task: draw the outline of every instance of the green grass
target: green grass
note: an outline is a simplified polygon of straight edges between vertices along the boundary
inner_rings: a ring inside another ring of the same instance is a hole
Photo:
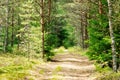
[[[29,75],[28,70],[32,69],[32,66],[36,64],[39,64],[41,62],[35,59],[30,59],[28,62],[28,58],[21,56],[11,54],[7,53],[4,54],[0,54],[0,80],[24,80],[25,76]]]
[[[86,56],[86,54],[87,50],[85,48],[85,50],[81,48],[76,46],[72,47],[70,47],[67,49],[66,49],[62,46],[58,48],[51,51],[55,53],[55,54],[59,54],[70,53],[75,54],[73,53],[78,54],[85,56]]]
[[[68,51],[71,53],[76,53],[81,55],[86,56],[87,49],[83,49],[77,46],[72,47],[68,48]]]
[[[63,69],[62,68],[61,66],[56,66],[56,67],[52,73],[52,77],[54,77],[50,80],[60,80],[61,75],[57,73],[59,72]]]
[[[62,46],[58,48],[57,48],[51,51],[54,52],[56,54],[60,54],[63,53],[61,54],[66,53],[65,51],[66,49]]]
[[[62,67],[61,66],[57,66],[53,72],[53,75],[55,75],[62,70]]]
[[[102,67],[98,64],[95,64],[97,73],[96,75],[97,79],[95,80],[120,80],[120,72],[117,73],[113,72],[114,71],[110,68],[106,66],[105,68],[100,68]]]

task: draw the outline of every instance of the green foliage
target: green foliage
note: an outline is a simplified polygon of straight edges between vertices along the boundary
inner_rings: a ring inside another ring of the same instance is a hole
[[[90,44],[89,51],[87,53],[91,59],[94,59],[99,61],[97,62],[102,62],[100,63],[111,60],[112,58],[111,49],[110,51],[111,47],[111,43],[109,35],[108,37],[109,33],[108,30],[109,32],[109,30],[107,26],[108,26],[107,22],[107,18],[106,20],[104,15],[98,15],[98,17],[101,17],[97,20],[92,19],[88,22],[90,22],[90,27],[88,28],[89,32],[90,39],[89,40],[89,46]]]
[[[53,9],[52,10],[52,16],[50,16],[55,18],[51,18],[51,21],[50,22],[45,24],[45,33],[46,31],[45,36],[45,46],[46,58],[48,55],[48,59],[50,55],[54,55],[53,54],[51,51],[52,49],[57,48],[61,46],[64,46],[66,48],[70,47],[74,45],[74,41],[73,43],[74,40],[73,33],[71,33],[73,29],[70,25],[69,26],[66,20],[64,15],[66,14],[64,11],[62,6],[61,3],[59,3],[55,2],[54,4],[55,8]]]
[[[16,54],[16,55],[28,57],[35,57],[40,58],[41,53],[42,49],[42,37],[41,32],[42,34],[41,27],[41,23],[40,21],[41,17],[39,11],[40,13],[40,7],[38,7],[40,2],[40,1],[29,0],[25,1],[21,1],[17,3],[17,1],[15,5],[13,0],[13,4],[8,4],[10,10],[8,14],[9,18],[8,21],[8,38],[7,43],[8,41],[7,50],[7,51],[14,54],[15,52]],[[63,46],[66,48],[67,48],[74,45],[74,41],[73,32],[72,33],[73,28],[70,26],[68,26],[68,24],[66,20],[66,13],[63,8],[63,3],[67,3],[63,1],[64,2],[62,2],[54,0],[52,2],[51,13],[50,18],[50,22],[48,19],[48,1],[49,0],[45,1],[44,9],[45,9],[44,13],[45,17],[45,24],[44,29],[45,27],[45,48],[46,58],[49,58],[55,54],[51,52],[51,50],[58,47]],[[4,45],[5,30],[4,26],[6,25],[6,21],[3,20],[6,18],[6,16],[2,17],[0,17],[2,20],[0,20],[0,23],[2,23],[0,26],[1,27],[0,30],[0,51],[3,51]],[[6,10],[7,5],[3,5],[1,10],[1,7],[0,9],[1,13],[0,14],[2,16],[7,13],[4,12],[4,10]],[[10,1],[9,1],[10,3],[12,2]],[[13,45],[10,44],[14,43],[13,44]]]
[[[100,73],[104,73],[109,71],[113,71],[112,70],[109,66],[108,68],[107,62],[102,63],[104,64],[95,63],[96,69],[96,71]],[[104,69],[103,67],[102,69],[103,65],[105,65]]]
[[[117,50],[117,54],[120,55],[119,52],[120,54],[120,27],[118,23],[115,28],[115,32],[114,30],[115,34],[115,38]]]
[[[67,23],[65,21],[63,17],[56,17],[52,22],[49,26],[49,24],[45,26],[48,26],[49,29],[45,36],[45,39],[46,45],[50,46],[49,45],[53,48],[59,47],[63,45],[64,43],[63,42],[66,38],[67,40],[68,33],[66,29],[63,27],[65,27]]]
[[[87,55],[91,58],[89,59],[96,60],[97,60],[98,63],[103,64],[105,62],[107,62],[107,64],[111,64],[110,68],[111,67],[112,69],[112,57],[111,42],[110,35],[109,31],[108,18],[106,14],[101,14],[97,12],[95,12],[99,7],[93,4],[90,5],[92,5],[91,7],[90,16],[92,16],[91,13],[93,14],[94,12],[94,15],[98,18],[93,18],[89,19],[89,25],[88,29],[89,37],[89,49],[87,53]],[[114,23],[114,30],[113,28],[115,35],[114,33],[115,38],[117,53],[118,55],[117,56],[118,60],[117,58],[117,62],[119,65],[119,54],[118,54],[120,50],[119,49],[120,46],[117,45],[120,45],[119,37],[118,33],[119,34],[120,27],[119,29],[118,26],[120,26],[116,24],[118,23]],[[107,6],[107,1],[103,0],[102,1],[102,5]],[[107,9],[103,8],[104,13],[108,12],[107,11]],[[117,19],[116,17],[115,21]]]
[[[74,27],[67,23],[66,28],[65,26],[66,32],[67,32],[66,37],[63,41],[63,45],[66,49],[67,48],[75,46],[75,39],[74,32],[72,32],[76,29]]]
[[[45,57],[47,61],[50,61],[53,57],[55,54],[56,53],[49,51],[51,52],[46,52],[46,53]]]

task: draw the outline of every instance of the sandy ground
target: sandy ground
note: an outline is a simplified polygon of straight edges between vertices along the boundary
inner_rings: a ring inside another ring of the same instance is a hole
[[[89,61],[87,57],[82,56],[78,54],[75,54],[67,53],[65,54],[59,54],[55,56],[51,62],[43,63],[45,64],[38,65],[32,70],[30,72],[31,74],[32,75],[25,79],[27,80],[31,80],[32,77],[32,80],[95,80],[95,79],[94,75],[93,75],[95,71],[95,67],[92,61]]]

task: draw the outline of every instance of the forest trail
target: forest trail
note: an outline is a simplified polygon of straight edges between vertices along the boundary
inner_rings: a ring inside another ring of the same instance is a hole
[[[30,72],[33,77],[34,75],[34,79],[32,80],[95,80],[95,76],[94,78],[93,74],[95,71],[95,67],[92,61],[89,61],[89,59],[87,57],[79,55],[80,54],[65,53],[67,54],[58,54],[53,58],[52,62],[49,62],[36,66],[33,71]],[[28,78],[27,80],[29,80]]]

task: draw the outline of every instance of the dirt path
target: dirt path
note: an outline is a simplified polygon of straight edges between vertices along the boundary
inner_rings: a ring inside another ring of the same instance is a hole
[[[53,59],[52,62],[45,63],[41,65],[34,68],[34,71],[31,71],[31,75],[35,77],[34,78],[33,80],[93,80],[96,78],[93,75],[93,74],[95,70],[95,65],[94,67],[93,62],[89,61],[87,57],[81,56],[77,54],[60,54],[56,55]]]

